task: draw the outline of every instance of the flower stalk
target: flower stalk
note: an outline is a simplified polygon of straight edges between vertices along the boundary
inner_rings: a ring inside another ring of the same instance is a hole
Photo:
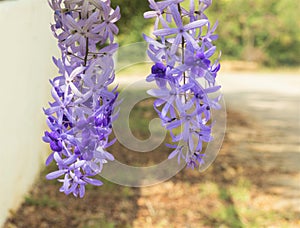
[[[116,89],[111,90],[107,87],[114,81],[114,62],[112,56],[119,46],[114,41],[114,36],[118,34],[118,28],[114,23],[120,19],[120,8],[112,9],[110,5],[110,0],[91,0],[87,1],[81,0],[50,0],[49,3],[54,12],[55,23],[51,25],[51,29],[58,42],[58,46],[61,52],[61,59],[52,58],[59,71],[59,75],[50,81],[52,86],[51,93],[54,101],[50,103],[50,107],[44,110],[50,130],[45,132],[43,140],[50,145],[52,152],[46,162],[46,166],[55,161],[58,170],[50,173],[45,178],[50,179],[58,179],[62,184],[60,191],[67,195],[71,193],[76,197],[82,198],[85,193],[85,186],[89,184],[99,186],[103,183],[93,177],[100,173],[105,163],[114,160],[113,155],[105,150],[115,142],[108,139],[112,131],[112,123],[116,117],[113,113],[116,105],[117,94]]]
[[[182,6],[183,0],[165,0],[157,2],[153,0],[149,0],[151,11],[145,13],[144,18],[156,18],[153,34],[154,38],[144,35],[144,39],[148,42],[149,46],[148,51],[148,56],[154,63],[151,70],[151,74],[146,79],[148,82],[155,81],[158,88],[149,90],[148,93],[153,96],[158,98],[154,103],[154,107],[162,121],[162,125],[169,131],[173,142],[178,144],[177,146],[173,145],[167,145],[175,150],[169,156],[169,160],[177,155],[178,161],[184,160],[189,168],[193,168],[200,167],[204,162],[203,143],[207,143],[213,140],[212,132],[213,122],[211,113],[212,109],[221,109],[219,102],[221,97],[211,98],[208,96],[220,90],[220,86],[216,86],[216,77],[220,67],[219,58],[214,62],[211,60],[216,51],[216,47],[213,43],[217,38],[215,31],[217,24],[211,28],[211,24],[204,12],[213,2],[205,0],[190,0],[189,8],[187,9]]]

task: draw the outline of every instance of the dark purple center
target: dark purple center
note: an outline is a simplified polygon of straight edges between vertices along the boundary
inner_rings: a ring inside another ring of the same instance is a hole
[[[156,64],[152,66],[151,71],[151,73],[155,75],[155,77],[161,78],[165,78],[166,74],[166,66],[165,68],[164,64],[160,63],[156,63]]]

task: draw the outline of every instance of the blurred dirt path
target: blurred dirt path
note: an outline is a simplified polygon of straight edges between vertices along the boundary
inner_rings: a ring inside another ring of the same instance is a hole
[[[275,195],[280,195],[281,199],[273,206],[276,208],[284,208],[291,207],[295,210],[300,212],[300,75],[268,74],[261,75],[243,74],[237,74],[229,75],[225,74],[220,76],[220,81],[223,87],[227,107],[240,111],[256,120],[257,124],[264,128],[265,136],[265,140],[242,142],[238,146],[241,152],[236,156],[242,156],[242,154],[255,153],[261,161],[265,161],[261,165],[266,169],[270,170],[275,169],[281,173],[275,176],[270,176],[266,179],[264,184],[269,187],[269,191]]]

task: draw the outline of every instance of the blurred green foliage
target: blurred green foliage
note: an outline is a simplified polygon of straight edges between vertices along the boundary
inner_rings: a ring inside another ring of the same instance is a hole
[[[216,44],[222,50],[223,58],[257,62],[263,65],[272,66],[295,66],[300,65],[300,2],[296,0],[254,0],[250,1],[240,0],[215,0],[212,5],[207,11],[208,18],[214,22],[218,19],[219,25],[217,32],[219,35],[219,39]],[[143,19],[143,13],[149,9],[149,4],[147,0],[116,0],[112,3],[121,7],[122,18],[118,23],[120,30],[119,43],[124,44],[142,41],[142,32],[149,33],[148,30],[153,21]]]
[[[121,10],[121,20],[118,21],[117,24],[120,30],[120,35],[118,36],[118,40],[121,45],[127,44],[131,44],[137,42],[143,41],[142,33],[145,31],[152,22],[149,20],[144,20],[143,13],[149,10],[149,4],[147,0],[113,0],[111,2],[114,7],[119,6]]]
[[[258,62],[268,66],[293,65],[300,65],[300,59],[299,55],[300,49],[300,2],[293,0],[254,0],[250,1],[238,0],[219,0],[213,2],[212,6],[208,11],[209,18],[219,21],[219,27],[217,31],[219,35],[218,45],[222,50],[225,56],[232,58]]]

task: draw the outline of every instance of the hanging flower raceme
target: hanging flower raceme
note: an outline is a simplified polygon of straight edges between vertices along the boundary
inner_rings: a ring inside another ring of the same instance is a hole
[[[199,167],[204,162],[203,157],[203,142],[209,142],[213,140],[212,133],[212,119],[211,110],[220,108],[219,102],[220,96],[213,99],[208,95],[217,92],[221,86],[215,86],[217,73],[220,69],[219,58],[214,62],[211,61],[212,56],[216,53],[216,48],[212,42],[218,38],[214,33],[217,25],[212,26],[204,12],[211,4],[211,1],[203,0],[196,1],[190,0],[189,9],[185,9],[182,5],[183,0],[167,0],[156,2],[153,0],[149,0],[151,11],[145,13],[143,17],[148,18],[156,17],[153,35],[153,38],[144,35],[144,39],[149,43],[148,55],[154,63],[150,74],[146,80],[156,82],[158,88],[149,90],[148,93],[153,96],[158,98],[154,103],[154,107],[162,121],[162,125],[169,131],[173,142],[179,145],[167,145],[175,150],[169,156],[169,160],[177,155],[179,163],[183,158],[189,168]]]
[[[92,177],[100,173],[104,164],[114,159],[113,155],[106,151],[106,148],[112,145],[114,141],[109,141],[109,136],[112,131],[112,123],[116,117],[113,113],[116,103],[117,94],[116,89],[112,90],[107,89],[114,79],[114,62],[112,56],[118,47],[114,42],[114,37],[118,32],[118,28],[114,23],[120,19],[120,11],[118,7],[114,10],[110,7],[110,0],[91,0],[87,1],[81,0],[50,0],[50,5],[54,12],[55,23],[50,27],[58,41],[58,45],[62,54],[61,59],[53,59],[59,70],[59,76],[50,81],[52,86],[51,93],[54,100],[48,108],[44,110],[50,130],[45,132],[44,141],[50,144],[52,152],[46,162],[46,166],[55,161],[59,170],[48,174],[46,179],[57,179],[63,183],[60,191],[66,194],[72,193],[77,197],[83,197],[85,193],[85,186],[89,184],[100,186],[102,182]]]

